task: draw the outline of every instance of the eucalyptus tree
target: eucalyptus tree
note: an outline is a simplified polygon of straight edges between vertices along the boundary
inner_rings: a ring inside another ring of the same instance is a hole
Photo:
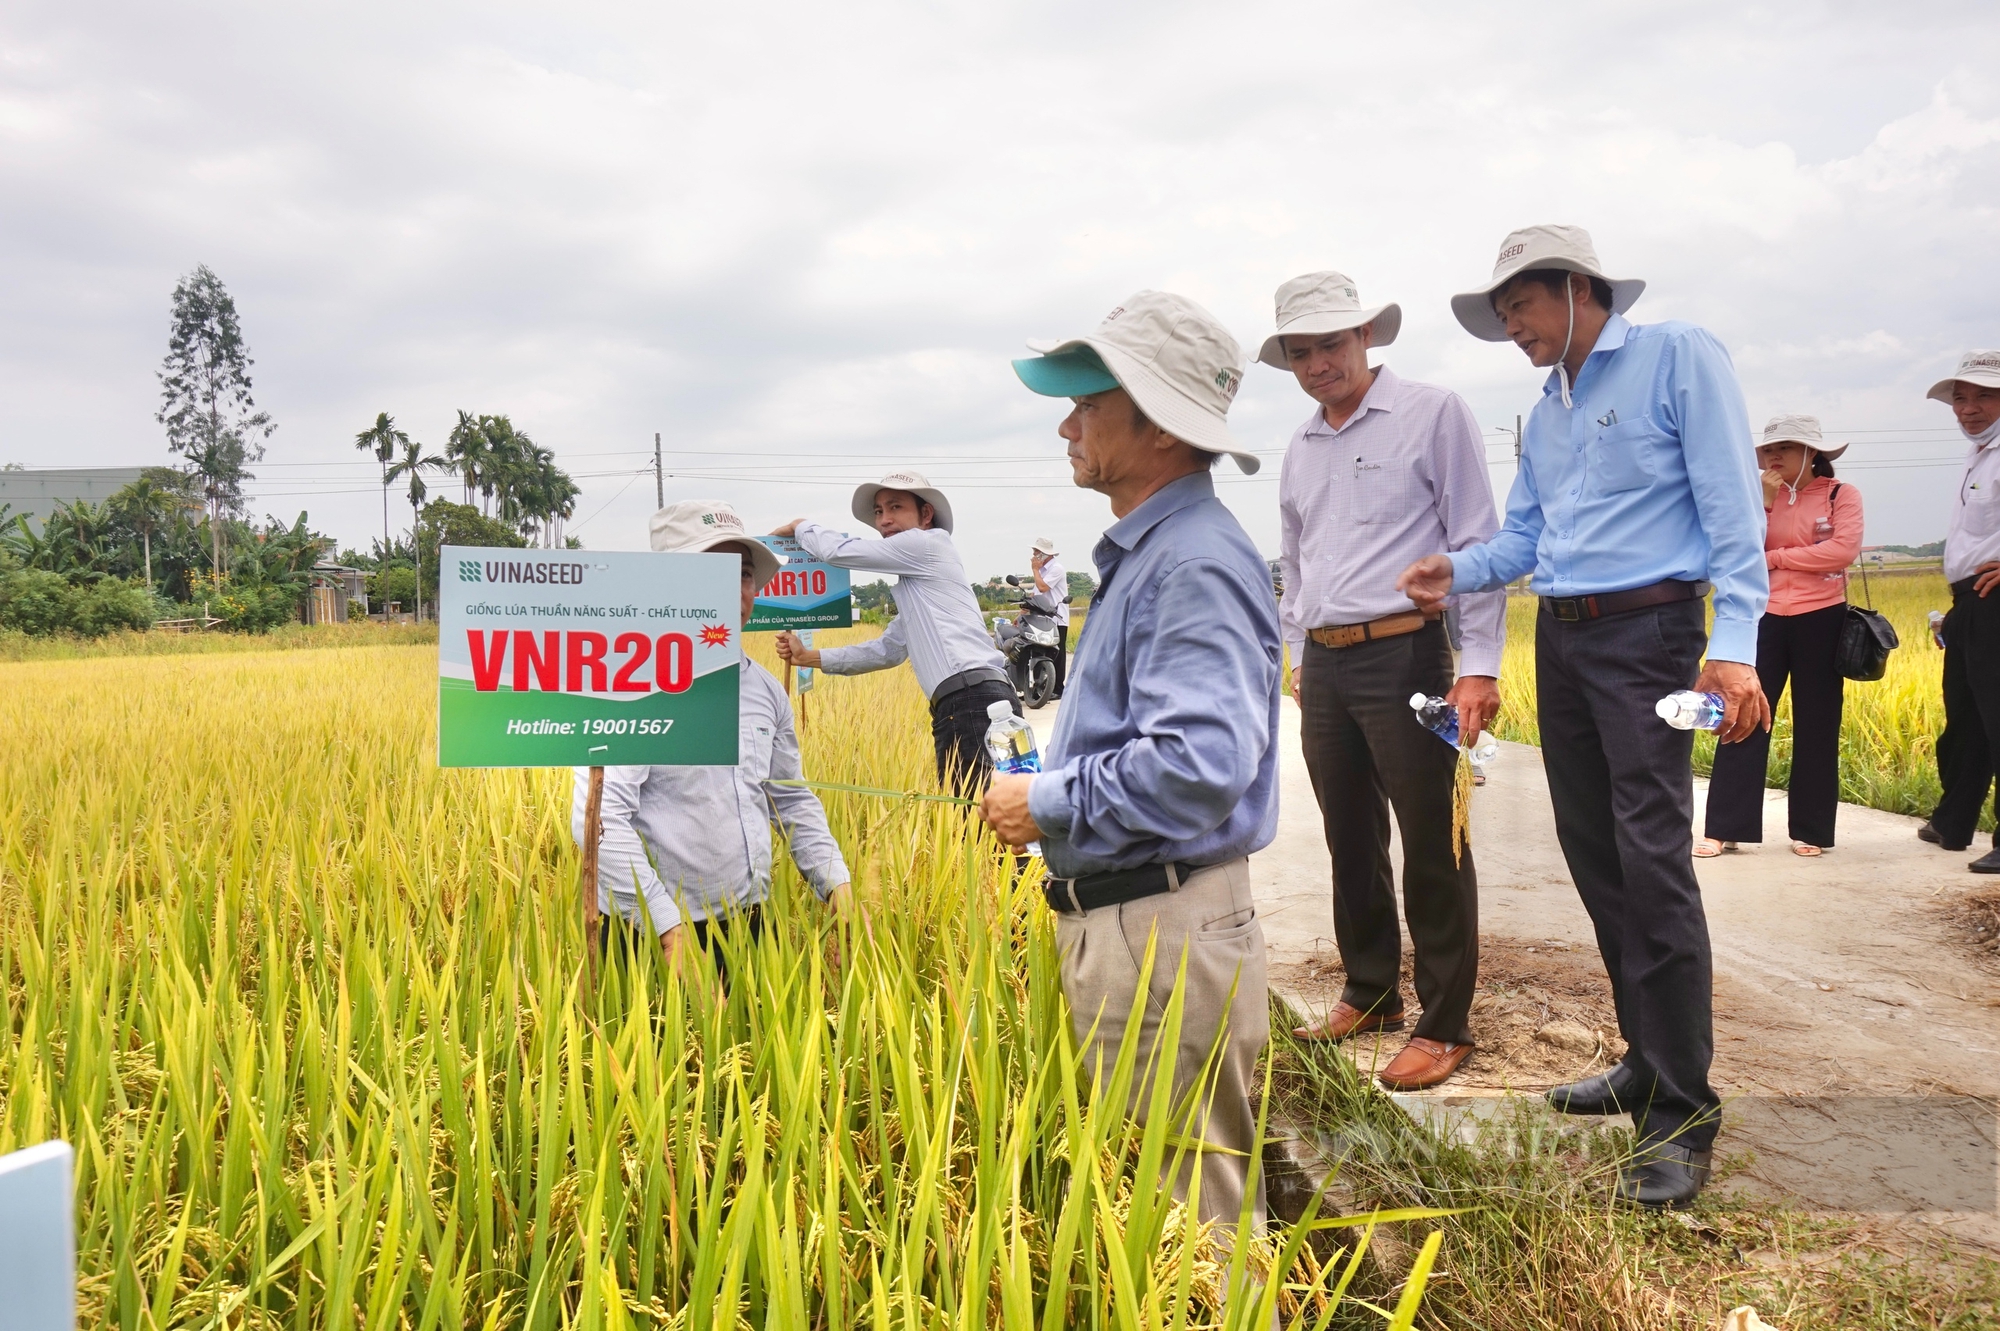
[[[163,399],[155,419],[165,427],[170,451],[185,458],[188,472],[200,480],[210,526],[212,572],[223,574],[223,518],[243,511],[242,482],[253,478],[247,465],[263,458],[263,441],[277,428],[268,413],[254,409],[250,368],[254,364],[244,340],[235,303],[216,274],[203,264],[180,280],[172,295],[169,346],[158,375]]]
[[[387,412],[381,412],[372,426],[356,435],[355,443],[358,450],[372,452],[382,467],[382,486],[385,551],[391,542],[388,511],[388,494],[391,481],[389,470],[399,446],[409,446],[410,440],[408,434],[396,428],[393,418]]]

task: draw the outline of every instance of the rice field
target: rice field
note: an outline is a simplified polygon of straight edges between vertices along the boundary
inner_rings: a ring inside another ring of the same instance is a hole
[[[762,940],[733,944],[726,993],[699,966],[679,974],[649,955],[607,964],[594,989],[585,977],[566,771],[441,771],[433,765],[434,648],[351,645],[342,650],[35,661],[0,666],[0,1149],[62,1136],[76,1146],[81,1325],[159,1328],[1094,1327],[1268,1326],[1412,1325],[1439,1238],[1412,1249],[1406,1278],[1358,1303],[1367,1224],[1293,1227],[1264,1238],[1216,1239],[1157,1186],[1158,1166],[1186,1141],[1162,1103],[1140,1130],[1121,1113],[1134,1051],[1095,1083],[1080,1062],[1061,1006],[1049,918],[991,841],[949,806],[828,797],[864,909],[830,919],[783,861]],[[925,789],[931,782],[927,717],[907,671],[816,690],[804,703],[808,772],[830,781]]]
[[[1874,606],[1894,623],[1902,645],[1891,655],[1886,676],[1878,682],[1847,682],[1841,740],[1841,800],[1907,815],[1927,816],[1940,794],[1934,743],[1944,724],[1941,684],[1942,653],[1933,646],[1927,620],[1928,611],[1949,609],[1950,594],[1940,573],[1869,575]],[[1502,682],[1503,710],[1494,731],[1504,738],[1538,744],[1535,705],[1534,626],[1537,602],[1530,596],[1510,596]],[[1774,723],[1768,784],[1776,789],[1788,785],[1791,757],[1791,712],[1789,695],[1780,703]],[[1713,736],[1697,735],[1696,770],[1706,775],[1713,758]],[[1849,591],[1856,604],[1863,601],[1858,577]],[[1990,808],[1981,826],[1992,827]]]

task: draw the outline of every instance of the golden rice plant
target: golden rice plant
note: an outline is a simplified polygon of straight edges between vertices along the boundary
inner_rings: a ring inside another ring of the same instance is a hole
[[[567,771],[439,771],[434,754],[435,649],[392,645],[353,650],[34,662],[0,667],[0,1150],[59,1135],[75,1144],[83,1324],[145,1328],[1102,1327],[1267,1326],[1274,1308],[1295,1326],[1364,1315],[1350,1290],[1370,1228],[1322,1266],[1297,1226],[1273,1238],[1219,1243],[1156,1186],[1159,1163],[1185,1147],[1184,1124],[1160,1102],[1142,1131],[1118,1112],[1136,1070],[1130,1046],[1098,1085],[1081,1064],[1062,1008],[1049,917],[992,842],[953,807],[830,795],[828,808],[866,907],[833,921],[784,864],[761,940],[733,940],[726,993],[700,965],[677,974],[650,953],[608,959],[595,989],[585,980]],[[931,761],[922,698],[904,673],[828,682],[803,702],[809,770],[828,781],[925,789]],[[1432,1239],[1387,1316],[1409,1326],[1438,1244]]]

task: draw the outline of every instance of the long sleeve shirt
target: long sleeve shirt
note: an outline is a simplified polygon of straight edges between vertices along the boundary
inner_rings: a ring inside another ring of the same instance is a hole
[[[1714,618],[1707,654],[1710,659],[1755,664],[1757,623],[1768,595],[1762,497],[1742,394],[1727,352],[1708,331],[1682,322],[1635,326],[1616,313],[1609,318],[1570,391],[1574,407],[1564,408],[1553,369],[1525,426],[1522,459],[1500,529],[1490,541],[1451,553],[1454,593],[1491,589],[1532,572],[1531,589],[1539,595],[1568,597],[1628,590],[1670,579],[1712,582]]]
[[[2000,437],[1974,443],[1967,457],[1945,541],[1943,573],[1949,583],[1973,577],[1981,564],[2000,560]]]
[[[1845,599],[1846,572],[1858,555],[1863,539],[1862,497],[1853,484],[1814,476],[1795,492],[1782,487],[1766,514],[1765,562],[1770,575],[1770,594],[1765,613],[1784,616],[1797,615],[1839,604]]]
[[[1446,389],[1401,379],[1383,365],[1354,414],[1336,430],[1319,409],[1295,432],[1285,454],[1280,485],[1282,595],[1280,619],[1294,666],[1301,660],[1309,629],[1361,623],[1412,610],[1413,602],[1395,587],[1395,579],[1410,563],[1439,550],[1458,550],[1492,537],[1498,525],[1479,427],[1464,400]],[[1505,591],[1497,589],[1459,597],[1463,674],[1498,677],[1505,630]]]
[[[1215,496],[1210,475],[1203,471],[1166,484],[1107,530],[1092,552],[1101,580],[1072,665],[1042,774],[1033,778],[1028,798],[1050,872],[1066,878],[1169,861],[1213,865],[1251,853],[1270,843],[1276,831],[1280,638],[1268,567],[1234,517]]]
[[[1046,590],[1056,602],[1055,622],[1062,627],[1070,623],[1070,597],[1066,569],[1055,557],[1047,559],[1037,573],[1037,585],[1039,589]]]
[[[787,837],[795,865],[822,900],[850,877],[818,799],[808,788],[769,783],[803,778],[800,754],[790,706],[775,676],[747,659],[742,665],[739,723],[739,760],[736,766],[606,766],[601,806],[598,891],[600,909],[662,934],[687,919],[706,919],[749,908],[769,897],[775,827]],[[571,832],[580,846],[584,837],[589,768],[575,769]]]
[[[889,668],[909,659],[925,696],[935,700],[939,685],[951,677],[976,668],[989,668],[1004,677],[1006,661],[993,645],[950,533],[935,529],[912,529],[878,540],[864,540],[802,521],[794,533],[800,545],[816,560],[848,569],[895,575],[898,579],[891,590],[898,615],[879,638],[847,646],[821,649],[820,668],[830,674],[856,674]]]

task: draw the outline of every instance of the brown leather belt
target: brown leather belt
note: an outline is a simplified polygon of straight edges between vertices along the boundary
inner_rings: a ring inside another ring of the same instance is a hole
[[[1313,641],[1327,648],[1343,648],[1379,639],[1409,634],[1417,631],[1438,617],[1413,610],[1358,624],[1330,626],[1310,629],[1307,634]]]
[[[1654,606],[1701,599],[1711,591],[1711,584],[1705,580],[1689,581],[1668,579],[1648,586],[1616,592],[1574,597],[1539,597],[1540,606],[1543,612],[1562,622],[1578,622]]]

